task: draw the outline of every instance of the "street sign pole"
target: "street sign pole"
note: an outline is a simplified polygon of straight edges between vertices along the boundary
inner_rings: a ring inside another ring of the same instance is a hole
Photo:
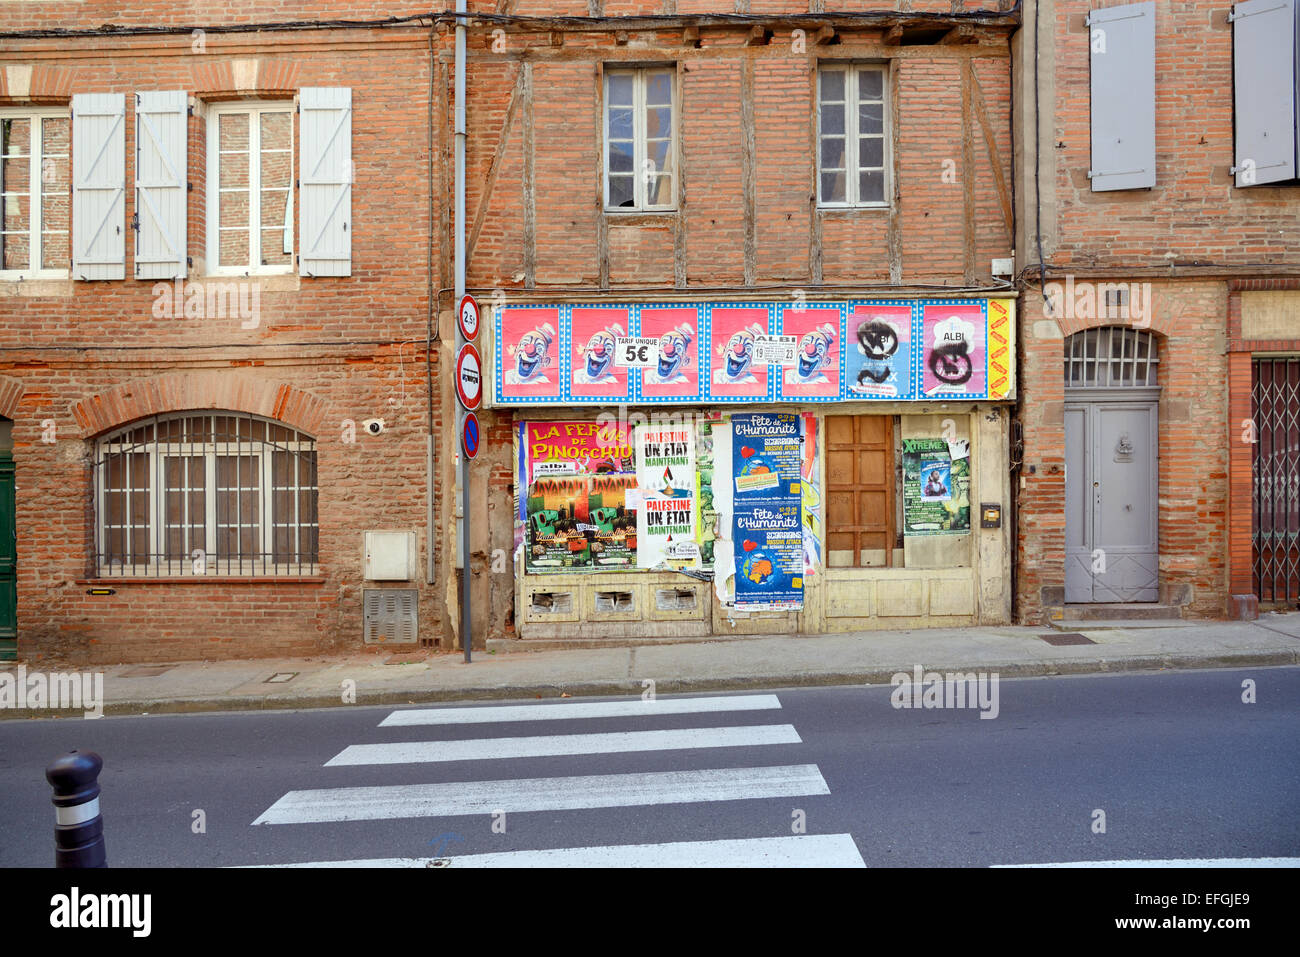
[[[473,456],[468,452],[467,431],[472,421],[476,452],[479,433],[477,419],[474,413],[481,403],[483,387],[481,360],[473,342],[478,332],[478,307],[472,296],[465,295],[458,305],[457,351],[454,365],[455,385],[460,414],[458,420],[459,449],[457,453],[458,473],[461,483],[461,516],[459,524],[458,543],[461,559],[461,630],[465,662],[472,662],[472,653],[470,542],[470,463]]]

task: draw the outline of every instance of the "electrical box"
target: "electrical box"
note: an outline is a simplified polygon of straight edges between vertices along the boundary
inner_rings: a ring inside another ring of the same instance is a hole
[[[416,535],[413,531],[366,531],[365,536],[365,579],[373,581],[411,581],[417,577]]]
[[[1001,528],[1001,519],[1002,509],[1000,504],[996,503],[982,503],[980,509],[980,527],[986,529],[996,529]]]

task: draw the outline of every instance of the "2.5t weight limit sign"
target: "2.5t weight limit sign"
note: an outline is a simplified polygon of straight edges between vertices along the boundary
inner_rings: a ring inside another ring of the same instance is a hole
[[[455,366],[456,388],[459,401],[463,408],[470,411],[478,409],[482,399],[482,387],[481,364],[478,351],[473,345],[467,343],[459,350]]]

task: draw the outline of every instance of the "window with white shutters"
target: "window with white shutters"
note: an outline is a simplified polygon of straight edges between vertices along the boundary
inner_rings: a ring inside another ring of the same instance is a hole
[[[272,274],[292,272],[294,248],[293,172],[293,105],[285,102],[250,105],[245,103],[217,104],[210,108],[208,118],[207,233],[208,272],[221,275]]]
[[[72,276],[80,280],[125,279],[125,94],[79,94],[72,97],[72,178],[73,196],[72,219]]]
[[[133,224],[136,234],[134,265],[137,280],[185,278],[187,271],[186,230],[187,218],[187,167],[188,98],[184,91],[149,91],[136,94],[135,216]]]
[[[301,225],[299,271],[302,276],[347,276],[351,275],[352,187],[354,175],[351,147],[352,100],[349,88],[303,88],[299,94],[301,140],[300,173]]]
[[[1296,180],[1300,166],[1297,162],[1297,129],[1300,119],[1296,58],[1300,39],[1296,0],[1250,0],[1232,6],[1234,101],[1235,148],[1232,169],[1236,186],[1243,187]]]
[[[888,205],[887,177],[886,96],[886,68],[881,65],[835,65],[822,65],[818,72],[818,104],[817,127],[818,159],[818,203],[824,207],[879,207]]]
[[[70,250],[70,177],[69,154],[70,123],[67,109],[0,109],[0,279],[67,278]]]
[[[1087,17],[1090,57],[1091,163],[1088,175],[1092,192],[1150,188],[1156,185],[1155,155],[1155,2],[1146,2],[1094,10]]]

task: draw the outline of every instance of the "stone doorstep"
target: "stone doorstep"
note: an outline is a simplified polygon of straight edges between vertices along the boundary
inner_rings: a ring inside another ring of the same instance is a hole
[[[1075,622],[1081,621],[1142,620],[1182,620],[1182,606],[1173,604],[1163,604],[1146,602],[1134,603],[1111,603],[1067,604],[1063,605],[1063,618]],[[1058,621],[1052,623],[1054,627],[1062,623]]]

